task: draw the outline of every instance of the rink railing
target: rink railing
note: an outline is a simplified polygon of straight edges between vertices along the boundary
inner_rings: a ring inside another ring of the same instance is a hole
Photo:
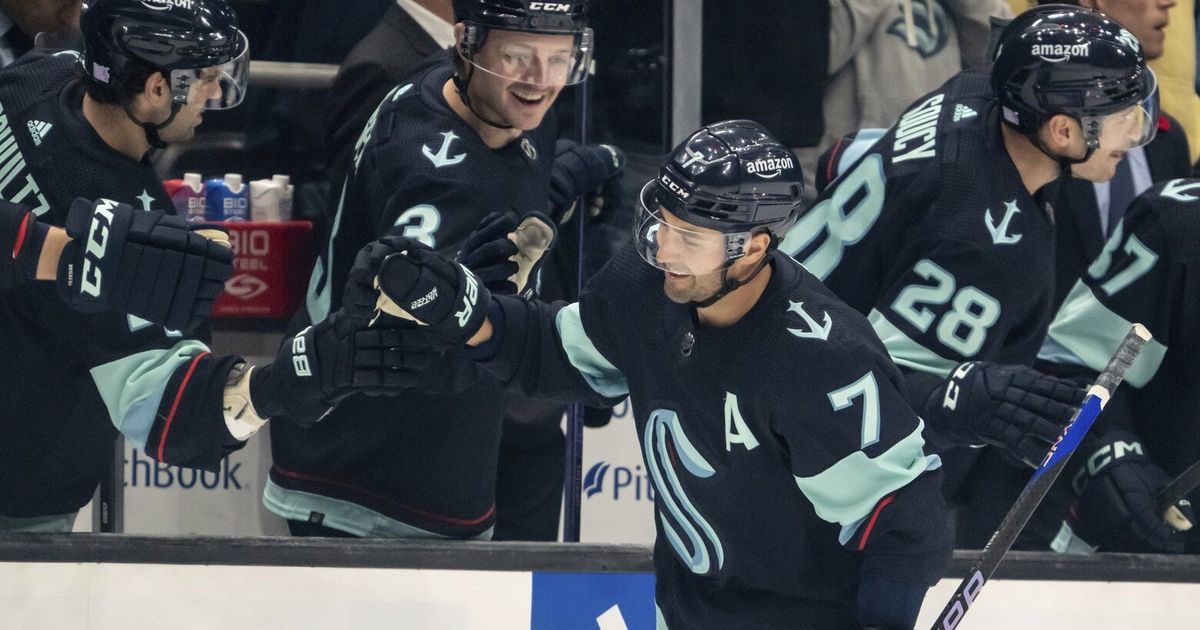
[[[0,535],[0,562],[192,564],[210,565],[444,569],[486,571],[533,571],[610,573],[653,572],[650,547],[637,545],[492,542],[453,542],[269,537],[249,538],[225,537],[183,537],[89,534],[40,534]],[[1147,554],[1103,554],[1081,555],[1034,552],[1010,552],[996,575],[1001,579],[1146,582],[1200,582],[1200,556],[1174,556]],[[947,577],[963,577],[977,551],[956,551]]]
[[[298,89],[325,89],[332,85],[338,69],[337,65],[251,60],[250,65],[249,81],[251,86],[263,88]]]

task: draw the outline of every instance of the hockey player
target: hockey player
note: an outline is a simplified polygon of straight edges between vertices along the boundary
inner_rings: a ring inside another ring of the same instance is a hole
[[[352,317],[331,317],[303,331],[281,349],[278,364],[253,369],[237,356],[216,356],[188,330],[171,331],[138,317],[101,309],[107,294],[111,304],[129,303],[131,312],[149,311],[157,293],[168,292],[184,267],[184,252],[144,246],[135,239],[178,243],[195,235],[167,212],[173,207],[145,157],[149,147],[190,138],[204,108],[237,105],[244,88],[247,43],[224,0],[94,0],[83,21],[85,56],[72,52],[32,52],[0,73],[0,199],[29,205],[42,223],[63,227],[72,240],[63,251],[59,283],[27,283],[0,293],[0,442],[0,530],[69,531],[78,508],[86,504],[109,464],[117,431],[158,461],[215,470],[226,453],[240,448],[268,417],[284,413],[302,422],[315,422],[339,397],[358,390],[386,392],[411,383],[412,367],[428,354],[397,355],[400,332],[361,331]],[[183,275],[178,293],[187,298],[223,271]],[[107,198],[131,202],[154,212],[136,213]],[[103,200],[71,210],[76,197]],[[139,275],[128,277],[128,256],[135,256]]]
[[[0,256],[0,291],[36,281],[59,281],[60,292],[76,310],[94,311],[110,309],[130,314],[175,329],[192,329],[210,314],[214,300],[223,290],[224,282],[232,273],[232,256],[227,233],[217,226],[188,224],[174,217],[134,209],[126,204],[111,204],[106,206],[125,229],[108,233],[108,244],[122,252],[121,257],[108,257],[101,272],[114,280],[94,286],[96,295],[70,291],[71,273],[59,273],[60,263],[68,269],[82,269],[89,249],[77,245],[67,230],[38,221],[37,215],[24,206],[0,200],[0,252],[11,252],[11,256]],[[79,199],[71,207],[67,222],[78,230],[86,227],[96,205]],[[153,265],[142,261],[161,260],[165,257],[173,257],[174,265]],[[158,285],[159,274],[166,274]]]
[[[1044,184],[1071,173],[1097,182],[1110,179],[1123,153],[1152,139],[1156,122],[1153,74],[1147,69],[1135,37],[1096,11],[1049,5],[1022,14],[1003,30],[991,74],[966,71],[912,106],[881,139],[853,155],[836,146],[826,165],[844,172],[821,195],[815,207],[792,230],[782,246],[853,307],[866,314],[904,375],[910,401],[930,426],[929,441],[941,451],[959,445],[995,445],[1029,466],[1038,464],[1081,398],[1079,389],[1030,369],[1049,323],[1054,279],[1054,235],[1052,209],[1041,207],[1033,197]],[[982,503],[974,530],[986,537],[1008,506],[995,493],[982,490],[963,494]],[[979,450],[947,450],[947,490],[954,492]],[[971,533],[959,542],[980,545],[987,540]]]
[[[550,305],[488,294],[468,272],[412,241],[389,241],[397,252],[380,267],[381,311],[400,320],[417,319],[433,343],[470,344],[472,357],[510,386],[535,397],[600,401],[630,395],[645,464],[656,487],[656,597],[660,628],[804,628],[911,627],[928,586],[939,578],[950,556],[937,457],[924,454],[921,422],[902,398],[900,375],[865,318],[841,302],[792,259],[775,249],[779,238],[801,213],[803,181],[796,157],[756,122],[726,121],[695,131],[673,151],[657,178],[643,187],[634,244],[621,251],[586,287],[578,303]],[[413,299],[434,293],[438,298],[418,304]]]
[[[563,87],[583,80],[591,56],[592,32],[587,26],[587,2],[546,3],[523,0],[455,0],[455,47],[427,61],[407,80],[390,91],[364,128],[342,187],[329,241],[314,270],[305,311],[298,315],[299,322],[318,321],[338,305],[336,289],[346,282],[355,251],[394,231],[452,256],[470,232],[483,219],[482,233],[506,234],[521,225],[547,235],[540,246],[549,246],[550,227],[544,220],[520,216],[546,209],[555,150],[554,129],[543,120]],[[305,432],[277,425],[271,434],[274,465],[263,497],[266,508],[287,519],[294,534],[418,537],[488,538],[495,520],[496,465],[504,404],[501,384],[480,374],[474,363],[454,351],[400,404],[359,396],[342,402],[327,421]],[[510,282],[518,265],[502,258],[518,253],[514,242],[490,270],[464,257],[493,290],[532,292],[537,274],[526,271]],[[527,269],[542,252],[529,255]],[[512,209],[491,218],[489,212]]]
[[[1155,336],[1126,375],[1124,383],[1079,447],[1079,453],[1031,522],[1031,542],[1022,544],[1071,553],[1099,548],[1106,551],[1176,553],[1200,548],[1194,541],[1166,523],[1156,497],[1171,479],[1200,458],[1200,386],[1200,222],[1200,179],[1174,179],[1154,186],[1135,200],[1101,252],[1072,290],[1057,313],[1040,354],[1042,369],[1089,380],[1103,369],[1103,353],[1116,348],[1119,329],[1141,321]],[[1196,522],[1190,505],[1178,505],[1186,517]]]

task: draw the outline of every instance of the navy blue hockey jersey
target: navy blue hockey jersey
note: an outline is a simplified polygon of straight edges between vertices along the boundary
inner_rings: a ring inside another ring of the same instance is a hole
[[[0,443],[5,444],[0,462],[0,514],[22,517],[64,514],[76,511],[88,502],[110,459],[117,429],[152,457],[171,463],[215,470],[224,454],[243,445],[228,433],[220,404],[226,375],[238,357],[213,357],[204,343],[131,316],[117,313],[82,314],[72,311],[59,299],[54,283],[37,283],[0,294]],[[82,115],[83,85],[73,77],[77,54],[33,52],[0,72],[0,198],[29,205],[42,221],[62,227],[73,199],[108,198],[144,209],[174,213],[173,206],[148,161],[135,161],[107,146]]]
[[[273,467],[263,501],[272,512],[293,520],[312,521],[362,536],[432,537],[487,537],[495,520],[495,478],[505,393],[492,378],[482,378],[473,362],[453,352],[447,361],[426,372],[422,386],[397,397],[351,396],[321,422],[307,430],[276,424],[272,430]],[[396,231],[452,256],[483,217],[494,210],[545,211],[554,143],[549,123],[498,149],[489,149],[475,131],[447,105],[442,90],[454,71],[448,54],[438,54],[385,97],[364,128],[347,171],[330,237],[313,272],[305,311],[298,316],[296,329],[340,307],[341,292],[355,257],[363,245]]]
[[[494,299],[505,320],[494,345],[476,351],[498,353],[482,365],[517,390],[534,397],[599,400],[629,395],[645,465],[655,486],[657,605],[669,628],[854,628],[853,603],[860,577],[866,576],[932,583],[938,579],[950,555],[937,456],[925,455],[920,420],[903,401],[900,374],[863,316],[841,302],[791,258],[774,251],[769,284],[756,304],[738,323],[719,329],[698,326],[692,307],[671,302],[663,292],[663,275],[626,247],[586,286],[579,303],[550,305],[501,297]]]
[[[1113,352],[1135,322],[1144,324],[1153,336],[1125,376],[1125,385],[1116,392],[1113,402],[1098,419],[1093,434],[1115,427],[1137,431],[1148,453],[1173,476],[1200,458],[1200,325],[1200,179],[1175,179],[1155,185],[1135,200],[1106,243],[1104,249],[1072,289],[1055,316],[1040,355],[1044,369],[1070,373],[1072,367],[1081,368],[1091,377],[1103,370]]]
[[[1054,278],[1054,234],[1052,220],[1026,189],[1003,144],[998,110],[987,73],[963,72],[912,105],[884,135],[868,147],[822,163],[844,171],[822,193],[818,201],[789,232],[780,248],[800,261],[839,297],[867,316],[895,362],[903,368],[944,377],[960,362],[971,359],[1031,365],[1049,322]]]

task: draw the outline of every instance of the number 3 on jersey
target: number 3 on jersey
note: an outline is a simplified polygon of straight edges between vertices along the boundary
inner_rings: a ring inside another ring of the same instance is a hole
[[[394,227],[403,228],[403,236],[416,240],[427,246],[432,248],[436,247],[434,233],[441,226],[441,219],[440,214],[436,207],[426,204],[421,204],[410,208],[401,213],[394,223]]]
[[[812,208],[788,232],[781,246],[782,251],[793,256],[809,248],[823,234],[827,235],[823,243],[800,261],[815,276],[823,280],[835,269],[842,259],[845,248],[858,242],[867,235],[881,215],[885,196],[885,186],[882,157],[877,154],[869,154],[863,158],[838,182],[832,195]]]

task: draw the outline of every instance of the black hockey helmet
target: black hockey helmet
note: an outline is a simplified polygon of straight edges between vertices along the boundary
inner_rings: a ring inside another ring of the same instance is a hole
[[[701,274],[728,267],[735,260],[745,254],[745,248],[754,233],[767,231],[776,245],[802,212],[804,184],[801,166],[794,153],[759,123],[747,120],[731,120],[709,125],[695,132],[675,148],[655,179],[648,182],[641,190],[635,236],[644,259],[652,265],[676,273]],[[686,262],[662,260],[659,251],[665,239],[674,236],[695,254]],[[673,222],[663,216],[662,208],[679,221]]]
[[[587,75],[592,56],[593,31],[588,27],[588,0],[570,0],[562,2],[544,2],[528,0],[453,0],[453,7],[456,21],[464,24],[465,32],[458,53],[475,68],[506,78],[542,85],[571,85],[581,82]],[[542,35],[567,35],[573,38],[571,48],[561,51],[548,51],[547,59],[538,59],[531,48],[515,46],[498,59],[483,62],[478,55],[491,29],[521,32]],[[540,76],[531,76],[528,71],[536,63],[544,73]]]
[[[219,95],[214,89],[204,95],[207,109],[223,109],[236,106],[244,97],[248,72],[248,40],[238,28],[235,14],[224,0],[92,0],[81,18],[85,47],[82,62],[85,74],[90,81],[105,86],[123,103],[134,95],[120,93],[122,81],[131,64],[138,63],[163,73],[171,86],[173,103],[178,107],[188,102],[192,85],[204,80],[215,79],[220,89]]]
[[[1103,128],[1118,123],[1136,128],[1128,135],[1136,137],[1129,146],[1115,147],[1123,150],[1150,142],[1157,127],[1156,79],[1147,65],[1137,39],[1117,22],[1094,10],[1063,4],[1048,4],[1031,9],[1017,16],[1000,34],[991,74],[993,90],[999,100],[1005,122],[1027,136],[1035,137],[1040,126],[1053,115],[1065,114],[1080,120],[1089,154],[1099,147]],[[1122,112],[1130,115],[1119,121],[1105,118]]]
[[[568,2],[534,2],[527,0],[453,0],[453,8],[456,21],[487,28],[546,33],[581,33],[588,28],[588,0],[576,0]]]

